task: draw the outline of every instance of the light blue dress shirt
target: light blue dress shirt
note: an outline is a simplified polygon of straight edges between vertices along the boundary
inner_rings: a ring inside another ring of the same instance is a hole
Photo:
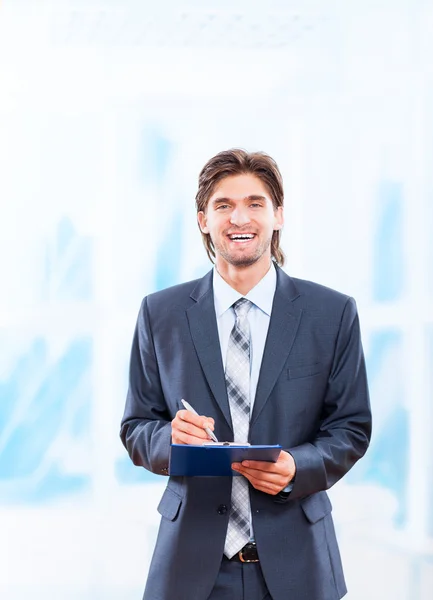
[[[222,359],[225,370],[227,352],[230,335],[235,323],[235,313],[232,305],[239,299],[244,297],[253,303],[248,315],[251,339],[250,350],[250,415],[253,408],[266,339],[268,331],[274,296],[276,288],[276,270],[272,264],[267,273],[253,289],[245,296],[236,291],[221,277],[216,268],[214,269],[213,286],[215,308]]]

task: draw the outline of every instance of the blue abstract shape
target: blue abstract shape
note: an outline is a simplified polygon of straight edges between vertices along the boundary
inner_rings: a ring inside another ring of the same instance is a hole
[[[88,476],[83,474],[73,475],[61,473],[59,465],[49,459],[49,449],[59,433],[66,431],[69,435],[81,440],[89,433],[90,409],[91,396],[87,377],[92,358],[92,340],[86,337],[74,340],[52,368],[47,367],[47,351],[46,342],[41,339],[35,340],[29,352],[19,360],[4,387],[7,391],[8,401],[14,407],[9,412],[0,436],[0,478],[1,488],[6,498],[16,497],[13,484],[19,483],[20,497],[22,501],[34,501],[38,498],[53,496],[90,483]]]
[[[136,484],[160,482],[163,476],[154,474],[144,468],[140,468],[134,465],[128,456],[126,455],[117,460],[115,464],[115,471],[117,480],[122,484]]]
[[[373,416],[373,434],[370,447],[365,457],[354,466],[347,476],[346,481],[350,483],[368,482],[375,483],[392,491],[398,502],[398,510],[394,520],[396,525],[403,526],[407,517],[407,505],[404,491],[408,481],[409,431],[408,420],[409,416],[403,401],[403,373],[401,357],[402,336],[400,331],[392,329],[375,332],[371,341],[371,349],[366,360],[372,400]]]
[[[73,240],[75,235],[75,231],[71,221],[69,218],[62,218],[59,223],[57,228],[55,250],[57,255],[63,256]]]
[[[377,331],[373,334],[370,343],[370,350],[366,358],[366,362],[367,370],[370,382],[378,379],[384,371],[389,353],[393,350],[398,350],[398,359],[399,364],[394,364],[394,368],[398,370],[395,377],[401,380],[402,371],[399,369],[402,366],[400,353],[402,341],[402,334],[399,329],[391,328]],[[400,391],[403,389],[399,386]]]
[[[376,301],[383,302],[397,300],[402,292],[404,280],[403,243],[403,187],[400,182],[382,181],[379,187],[379,216],[377,230],[374,241],[373,254],[373,296]]]
[[[159,290],[175,284],[179,282],[181,259],[181,249],[183,220],[178,197],[174,203],[170,196],[163,203],[166,208],[167,217],[164,222],[168,223],[167,231],[158,247],[157,252],[155,270],[155,289]],[[173,152],[172,142],[168,139],[155,127],[150,127],[143,130],[140,155],[142,158],[140,164],[141,175],[147,184],[152,184],[156,189],[161,203],[164,197],[164,189],[167,179],[167,173]]]
[[[3,499],[5,504],[21,505],[32,504],[43,504],[48,500],[52,501],[53,499],[90,490],[90,481],[87,475],[74,474],[74,475],[62,473],[57,464],[50,464],[43,476],[38,480],[37,484],[30,488],[27,482],[24,483],[20,482],[8,487]]]
[[[140,171],[146,183],[152,183],[159,187],[164,183],[169,162],[172,150],[172,143],[166,137],[161,134],[154,128],[144,129],[142,136],[141,151]]]
[[[82,438],[85,434],[89,432],[89,428],[91,417],[91,404],[90,389],[81,406],[77,406],[74,414],[71,419],[69,432],[72,437],[77,439]]]
[[[6,424],[11,420],[13,412],[17,405],[18,400],[24,396],[26,390],[31,382],[36,380],[43,369],[45,365],[47,354],[46,343],[41,339],[35,340],[27,354],[19,358],[7,381],[0,382],[0,440]],[[6,351],[7,343],[0,345],[4,352]],[[25,372],[25,377],[22,376]]]
[[[408,414],[402,406],[396,406],[387,420],[387,427],[377,435],[375,442],[370,451],[370,461],[369,468],[366,474],[366,479],[392,491],[398,500],[398,508],[395,518],[395,524],[402,527],[406,523],[407,513],[407,507],[404,499],[409,465],[408,459],[409,439]]]
[[[182,240],[181,235],[183,223],[183,216],[181,211],[177,211],[173,217],[171,225],[159,246],[156,258],[155,273],[155,290],[160,290],[176,284],[180,282],[181,261],[182,253]]]
[[[46,279],[45,283],[47,290],[46,295],[47,299],[62,301],[89,301],[92,296],[92,274],[93,244],[90,238],[78,235],[70,218],[64,217],[60,221],[57,227],[55,242],[47,251],[46,262]]]
[[[93,243],[91,239],[82,238],[75,250],[75,256],[73,261],[65,270],[58,293],[58,300],[69,301],[73,299],[81,302],[90,301],[92,296],[92,275],[91,271],[92,267]]]

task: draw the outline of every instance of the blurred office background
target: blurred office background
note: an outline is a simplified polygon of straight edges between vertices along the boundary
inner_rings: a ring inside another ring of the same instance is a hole
[[[156,507],[166,480],[132,466],[117,436],[126,392],[130,344],[140,302],[144,294],[203,274],[210,268],[195,221],[194,199],[199,168],[216,152],[234,146],[266,151],[278,161],[286,183],[286,223],[283,240],[289,273],[333,287],[355,297],[359,307],[374,410],[374,435],[369,453],[330,494],[349,587],[348,600],[430,600],[433,587],[433,67],[433,1],[423,0],[188,0],[3,0],[0,5],[0,256],[0,597],[6,600],[135,600],[141,597],[159,521]]]

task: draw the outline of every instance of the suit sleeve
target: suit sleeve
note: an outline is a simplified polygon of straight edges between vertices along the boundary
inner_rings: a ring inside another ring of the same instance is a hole
[[[314,440],[296,447],[286,449],[294,458],[296,465],[296,474],[293,489],[288,499],[298,498],[329,488],[345,475],[367,450],[371,435],[371,413],[364,356],[361,341],[359,322],[355,301],[349,297],[343,311],[335,348],[334,356],[323,405],[323,415],[320,427]]]
[[[134,335],[131,353],[128,391],[124,415],[121,424],[120,437],[134,464],[138,466],[142,466],[153,473],[167,475],[171,437],[171,418],[166,405],[162,388],[152,335],[147,305],[147,301],[145,297],[140,310]]]

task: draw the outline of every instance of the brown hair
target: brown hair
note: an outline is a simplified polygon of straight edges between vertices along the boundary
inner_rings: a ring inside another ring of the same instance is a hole
[[[259,178],[266,187],[270,194],[275,209],[284,205],[284,197],[282,176],[276,163],[270,156],[263,152],[257,152],[249,153],[242,149],[235,148],[226,151],[222,151],[208,161],[200,172],[196,202],[197,213],[201,211],[205,212],[210,198],[218,182],[229,176],[245,174],[252,174]],[[281,231],[277,230],[273,232],[271,244],[271,254],[273,259],[278,265],[283,266],[285,259],[284,254],[280,246]],[[204,245],[209,259],[214,263],[215,255],[215,249],[209,234],[201,232]]]

